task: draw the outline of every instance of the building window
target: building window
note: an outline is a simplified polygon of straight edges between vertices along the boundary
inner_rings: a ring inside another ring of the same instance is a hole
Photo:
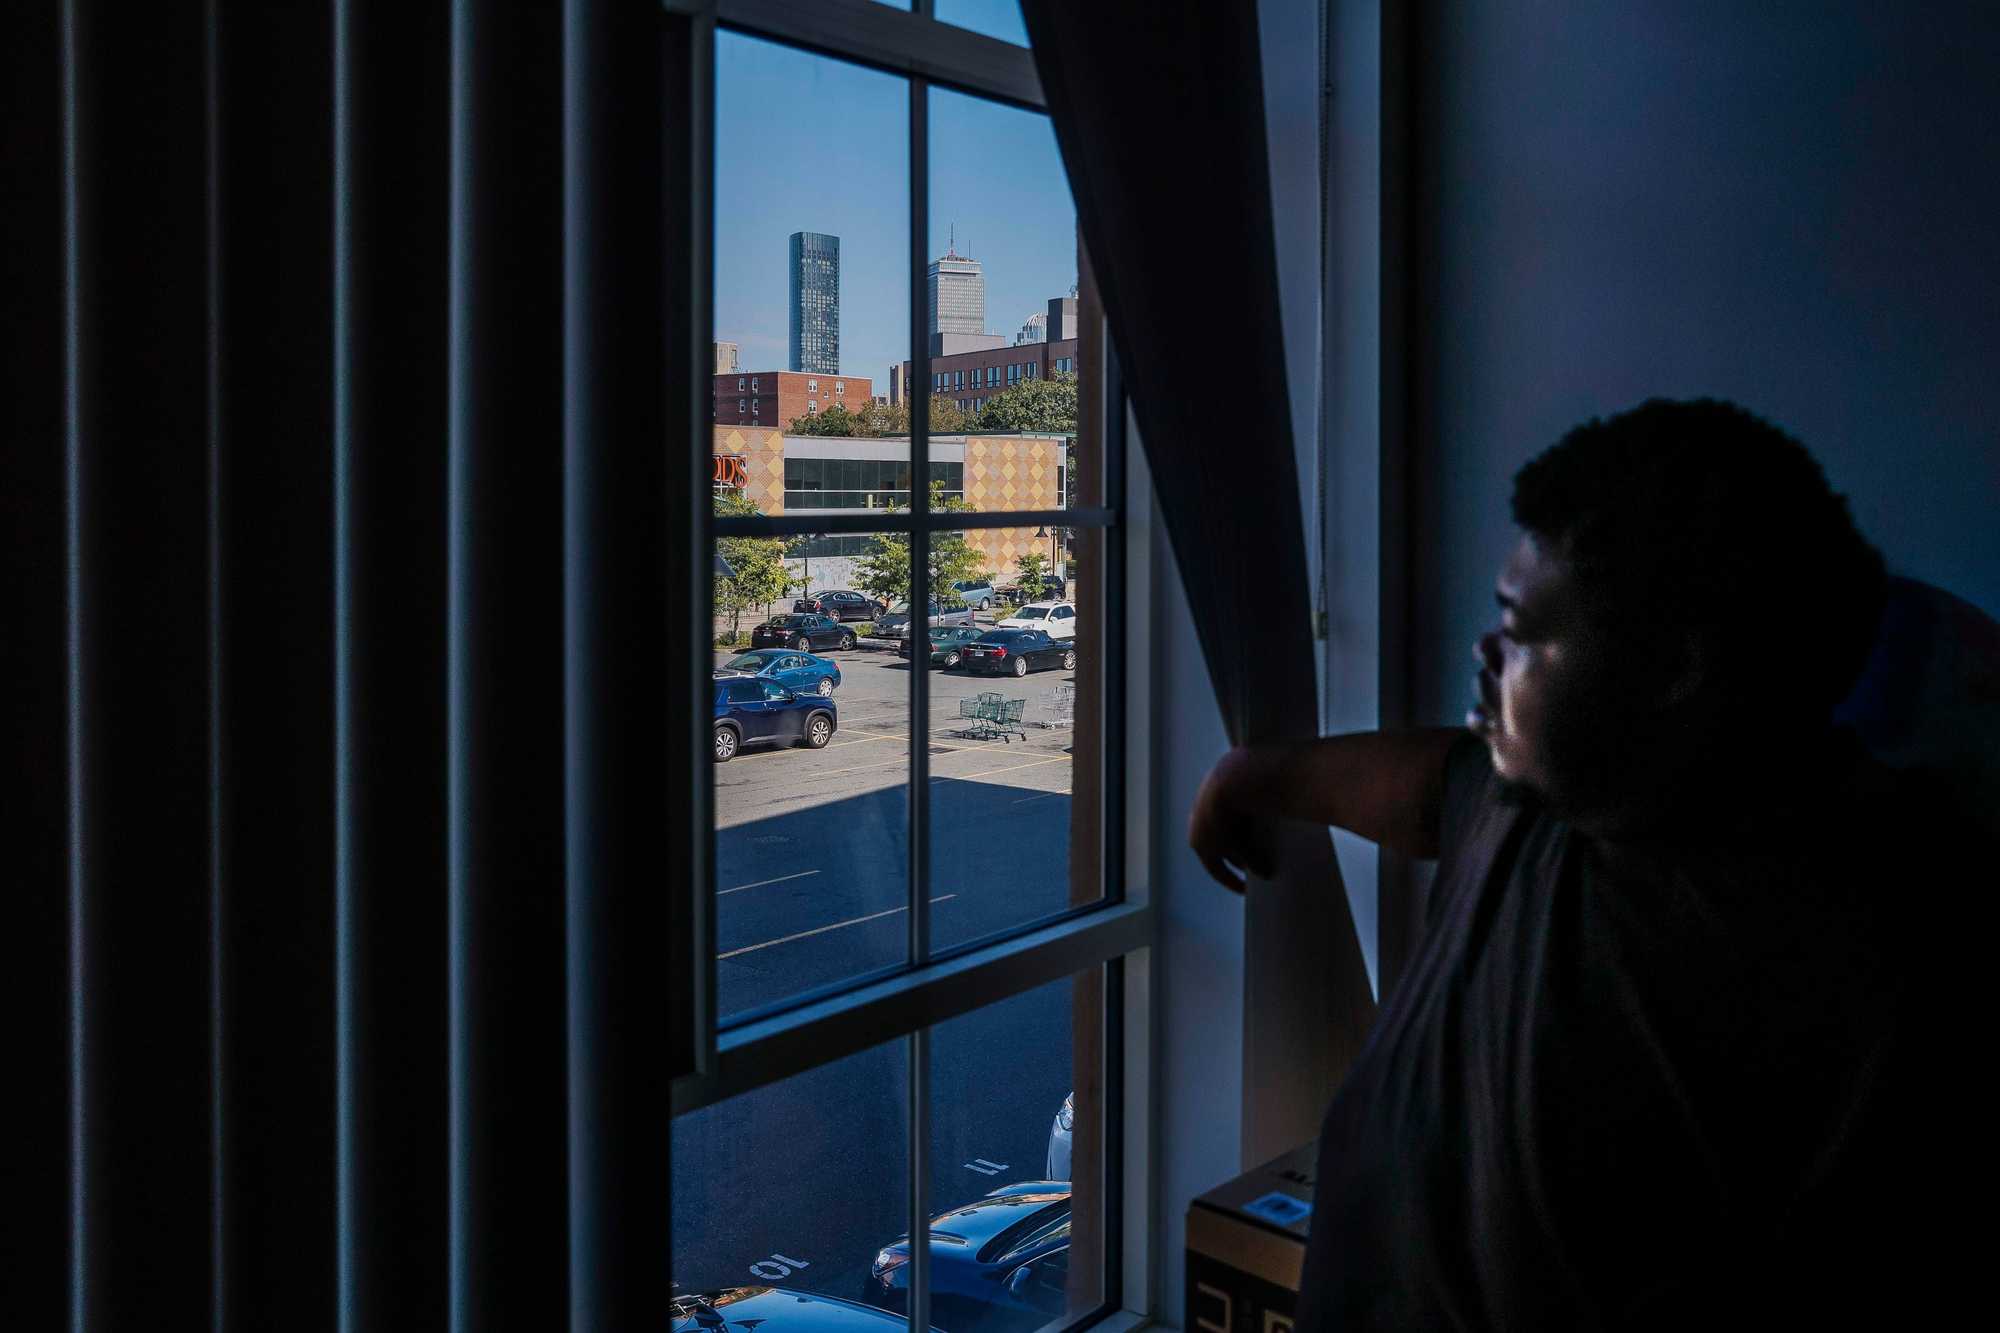
[[[840,380],[835,380],[835,391],[836,395],[844,395],[844,381]]]
[[[752,392],[758,392],[758,381],[756,377],[752,377],[750,384],[750,388]]]
[[[816,393],[818,389],[818,384],[816,379],[809,379],[808,384],[809,393]]]
[[[739,415],[744,414],[746,410],[746,403],[744,399],[739,398],[737,411]]]
[[[743,391],[745,387],[745,379],[742,377],[738,377],[737,386],[739,392]]]
[[[893,654],[841,654],[837,749],[818,755],[768,736],[725,765],[702,753],[691,807],[707,822],[691,973],[711,1062],[676,1079],[671,1174],[676,1305],[698,1293],[729,1292],[729,1323],[756,1321],[776,1298],[817,1293],[854,1300],[876,1257],[920,1222],[970,1204],[999,1212],[1009,1186],[1038,1181],[1036,1210],[1059,1197],[1079,1219],[1063,1259],[1022,1272],[1016,1296],[1053,1330],[1115,1314],[1144,1271],[1151,1215],[1123,1215],[1125,1162],[1106,1148],[1145,1140],[1118,1130],[1146,1125],[1144,952],[1153,933],[1144,874],[1124,875],[1126,810],[1144,811],[1144,785],[1126,782],[1125,662],[1146,663],[1141,618],[1124,606],[1125,565],[1145,559],[1120,467],[1083,464],[1072,511],[1081,633],[1077,663],[991,683],[957,673],[897,670]],[[911,216],[948,216],[986,164],[945,151],[952,142],[1044,142],[1040,176],[1060,191],[1062,171],[1045,117],[1022,108],[1033,57],[1006,83],[951,54],[962,47],[921,4],[871,40],[869,69],[814,46],[834,29],[794,25],[771,0],[731,0],[724,24],[696,25],[695,66],[714,74],[686,90],[686,115],[716,151],[689,155],[713,180],[667,181],[666,198],[701,200],[699,249],[713,249],[714,307],[726,327],[757,328],[756,294],[729,290],[730,275],[768,270],[775,257],[732,222],[795,187],[771,158],[732,150],[744,125],[766,126],[833,161],[881,147],[835,143],[824,108],[861,106],[911,158],[877,170],[842,244],[883,291],[882,364],[909,335],[907,316],[932,260],[907,232]],[[751,463],[760,513],[707,518],[719,559],[667,593],[682,641],[701,645],[759,622],[787,582],[897,593],[858,557],[886,552],[917,601],[931,572],[911,556],[916,537],[959,564],[947,579],[1016,580],[1021,553],[1058,551],[1003,511],[1046,505],[1021,448],[1000,440],[978,461],[957,436],[935,432],[880,439],[786,439],[782,458]],[[988,688],[1026,709],[1009,757],[952,744],[945,722]],[[1075,218],[1059,209],[1003,210],[959,218],[978,235],[1004,225],[1049,253],[1075,250]],[[976,412],[1003,380],[1001,364],[930,360],[937,402]],[[942,1257],[932,1269],[933,1326],[960,1331],[1025,1311],[952,1307]],[[911,511],[933,482],[983,512]],[[713,683],[697,697],[672,701],[707,729]],[[788,388],[771,400],[787,426],[797,400]],[[1105,422],[1084,422],[1092,453],[1105,442]],[[669,316],[693,324],[698,311],[686,301]],[[995,1061],[1004,1065],[1005,1097],[993,1094]],[[911,197],[914,177],[927,177],[932,197]],[[800,367],[836,379],[835,363]]]

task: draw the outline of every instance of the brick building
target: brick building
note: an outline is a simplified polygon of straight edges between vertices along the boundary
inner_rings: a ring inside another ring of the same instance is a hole
[[[972,412],[990,397],[1022,381],[1076,370],[1077,340],[1073,337],[1060,340],[1006,346],[991,350],[974,351],[932,358],[931,365],[932,392]],[[891,368],[891,401],[900,401],[911,371],[909,362]]]
[[[872,385],[870,378],[782,371],[739,371],[732,374],[717,374],[714,379],[714,422],[719,425],[754,425],[783,430],[799,417],[814,414],[836,405],[856,411],[870,402]]]

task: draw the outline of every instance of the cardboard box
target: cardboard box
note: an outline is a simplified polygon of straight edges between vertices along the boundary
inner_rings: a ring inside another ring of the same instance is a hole
[[[1315,1140],[1198,1197],[1188,1209],[1187,1225],[1185,1329],[1193,1333],[1289,1333],[1293,1323],[1314,1194]]]

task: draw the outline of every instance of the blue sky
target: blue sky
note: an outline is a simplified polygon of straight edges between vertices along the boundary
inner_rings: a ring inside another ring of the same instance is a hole
[[[875,393],[887,393],[887,368],[908,356],[908,91],[901,79],[724,32],[717,37],[717,80],[715,337],[739,343],[744,369],[785,369],[788,237],[799,229],[829,233],[842,238],[842,373],[871,378]],[[931,155],[930,255],[944,253],[948,229],[955,227],[958,252],[981,260],[987,280],[987,330],[1011,338],[1028,316],[1068,291],[1076,278],[1074,207],[1047,118],[935,89],[930,96]],[[1023,41],[1015,0],[939,0],[938,15],[1010,40]]]

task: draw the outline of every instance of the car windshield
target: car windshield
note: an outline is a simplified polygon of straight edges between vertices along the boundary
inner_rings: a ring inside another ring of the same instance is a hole
[[[796,628],[810,627],[816,623],[816,619],[810,616],[800,615],[781,618],[777,623],[785,627]]]
[[[1048,608],[1030,606],[1021,608],[1016,614],[1015,618],[1023,620],[1035,620],[1047,618]]]
[[[733,659],[725,664],[725,669],[755,673],[763,670],[766,665],[766,660],[760,656],[752,655],[743,655]]]

